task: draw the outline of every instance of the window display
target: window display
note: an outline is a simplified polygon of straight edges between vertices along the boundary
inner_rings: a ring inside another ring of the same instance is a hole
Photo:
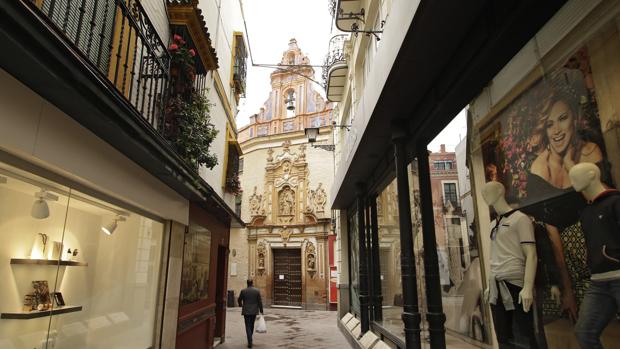
[[[592,258],[603,258],[601,253],[591,245],[601,232],[594,232],[579,218],[593,206],[571,186],[571,170],[585,167],[596,168],[603,189],[612,190],[618,185],[620,164],[618,155],[617,110],[617,92],[620,85],[617,57],[620,52],[620,36],[617,25],[619,7],[612,11],[607,10],[608,18],[616,17],[609,22],[598,21],[596,30],[583,33],[576,30],[545,57],[536,57],[531,74],[510,90],[505,89],[505,98],[491,101],[490,110],[479,106],[482,97],[472,103],[473,112],[471,133],[472,147],[469,156],[474,166],[475,182],[481,185],[493,181],[501,182],[506,191],[506,200],[511,207],[529,216],[533,223],[538,262],[536,274],[533,311],[535,317],[534,326],[538,347],[555,348],[578,347],[599,348],[598,335],[606,346],[619,340],[620,324],[613,314],[597,323],[587,322],[592,312],[602,314],[601,306],[614,314],[619,304],[604,304],[590,296],[596,292],[598,273],[592,266]],[[478,213],[481,227],[485,230],[502,216],[496,209],[488,209],[478,200]],[[493,236],[487,237],[482,234],[483,244],[493,252]],[[582,330],[585,322],[589,329],[597,328],[596,335],[586,336]],[[550,56],[556,64],[549,68]],[[479,190],[477,194],[481,200],[484,195]]]
[[[195,223],[191,223],[189,230],[185,237],[185,241],[181,287],[181,305],[184,305],[207,299],[208,295],[211,249],[211,232]]]
[[[49,348],[150,348],[154,342],[159,277],[162,252],[163,224],[14,167],[0,163],[0,175],[7,180],[0,184],[0,278],[5,281],[0,291],[0,348],[14,349]],[[122,216],[113,229],[114,235],[105,234],[102,230],[118,216]]]
[[[608,189],[603,185],[599,168],[591,163],[581,163],[571,168],[569,173],[571,184],[577,192],[581,192],[588,202],[580,216],[580,220],[585,236],[588,253],[588,264],[591,275],[591,284],[585,294],[582,307],[579,312],[579,318],[575,327],[575,332],[582,348],[603,348],[599,337],[604,328],[611,322],[620,306],[620,220],[620,192],[613,189]]]
[[[359,246],[358,219],[357,210],[351,210],[349,218],[348,229],[350,260],[350,288],[351,310],[358,315],[360,314],[359,285]]]
[[[378,231],[380,254],[381,288],[383,300],[383,318],[380,324],[386,329],[399,338],[404,341],[404,325],[402,320],[403,304],[402,278],[401,275],[401,255],[398,205],[396,191],[396,180],[393,180],[383,191],[377,198],[377,205]]]
[[[482,196],[486,203],[493,207],[498,216],[491,225],[490,236],[491,241],[490,252],[490,272],[489,283],[485,292],[485,299],[490,302],[495,332],[500,348],[517,346],[521,348],[538,348],[534,331],[534,317],[530,310],[533,302],[534,290],[533,290],[537,264],[534,231],[531,221],[525,214],[510,207],[504,198],[505,190],[501,183],[492,181],[485,184],[482,190]]]

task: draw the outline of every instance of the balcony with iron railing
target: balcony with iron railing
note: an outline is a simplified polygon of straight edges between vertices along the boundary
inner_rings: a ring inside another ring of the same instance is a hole
[[[232,82],[235,90],[235,94],[237,98],[241,97],[245,97],[246,87],[247,63],[247,53],[243,37],[240,32],[235,34],[234,49],[234,61]]]
[[[217,203],[211,206],[217,215],[226,218],[235,217],[235,221],[242,224],[231,209],[199,174],[197,167],[178,151],[178,146],[166,136],[167,99],[171,86],[171,54],[139,0],[11,0],[0,2],[0,39],[3,43],[3,52],[0,56],[0,67],[72,119],[187,199],[202,204],[209,197]],[[217,66],[217,58],[208,38],[205,25],[198,12],[189,15],[199,18],[197,26],[204,34],[198,44],[201,53],[209,49],[210,55],[204,55],[207,69]],[[196,91],[205,86],[205,80],[195,79],[190,82]],[[172,25],[171,17],[159,24],[163,26]],[[195,0],[190,5],[197,5]]]
[[[330,41],[327,54],[324,61],[322,75],[326,92],[327,99],[332,102],[338,102],[342,101],[347,78],[348,64],[345,53],[345,44],[349,38],[349,34],[340,34],[331,38]]]
[[[330,14],[332,15],[335,24],[338,30],[345,32],[358,32],[364,29],[365,11],[361,0],[330,0],[328,5]]]
[[[169,78],[170,57],[165,45],[160,38],[140,2],[119,0],[85,1],[36,0],[35,4],[60,33],[64,33],[64,39],[95,67],[100,75],[106,77],[109,83],[154,130],[161,131],[165,94]]]

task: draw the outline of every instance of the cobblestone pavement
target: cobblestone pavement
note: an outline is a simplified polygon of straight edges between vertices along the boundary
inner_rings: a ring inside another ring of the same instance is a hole
[[[255,333],[253,339],[253,348],[260,349],[313,349],[330,348],[347,349],[351,347],[337,326],[337,313],[333,311],[310,311],[290,309],[265,308],[265,318],[267,325],[267,334]],[[247,347],[243,317],[239,307],[227,309],[226,337],[224,344],[217,346],[217,349],[239,349]]]

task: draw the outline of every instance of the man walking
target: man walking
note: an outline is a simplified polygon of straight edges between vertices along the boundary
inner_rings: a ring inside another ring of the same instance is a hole
[[[258,313],[263,314],[263,307],[260,292],[258,289],[253,287],[253,280],[247,279],[247,285],[248,287],[242,290],[238,298],[239,307],[242,307],[242,315],[244,316],[246,331],[248,346],[248,348],[252,348],[252,338],[256,317]]]

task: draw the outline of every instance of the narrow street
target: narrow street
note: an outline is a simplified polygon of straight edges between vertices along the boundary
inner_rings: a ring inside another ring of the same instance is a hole
[[[337,312],[321,311],[309,311],[290,309],[265,308],[265,317],[267,324],[267,334],[254,333],[254,339],[253,348],[262,349],[272,348],[301,349],[339,348],[343,349],[351,347],[338,328],[336,320]],[[239,349],[247,347],[243,318],[241,314],[241,309],[239,307],[227,309],[226,338],[225,343],[219,346],[220,349]]]

